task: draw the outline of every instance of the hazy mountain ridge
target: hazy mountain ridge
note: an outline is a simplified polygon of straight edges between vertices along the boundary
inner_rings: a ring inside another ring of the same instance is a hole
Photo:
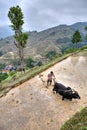
[[[43,31],[39,32],[35,31],[29,32],[29,38],[25,49],[24,50],[25,57],[30,57],[28,56],[35,58],[35,59],[39,59],[44,58],[45,55],[50,51],[54,51],[54,50],[59,54],[61,54],[61,49],[64,48],[62,49],[69,47],[73,45],[71,42],[71,38],[76,29],[80,30],[82,36],[84,41],[85,41],[84,36],[86,32],[85,29],[84,29],[87,24],[87,22],[78,22],[80,23],[76,23],[72,25],[61,25],[47,29]],[[13,57],[17,57],[17,49],[14,44],[14,38],[11,36],[8,37],[3,39],[1,37],[0,42],[0,51],[2,51],[3,55],[4,53],[3,57],[6,58],[6,53],[8,54],[8,52],[14,52],[12,53],[16,56]],[[83,42],[82,44],[87,44],[87,42]],[[2,58],[1,56],[0,59]]]
[[[80,30],[81,32],[85,34],[86,33],[85,28],[87,26],[87,22],[79,22],[71,25],[72,28]]]

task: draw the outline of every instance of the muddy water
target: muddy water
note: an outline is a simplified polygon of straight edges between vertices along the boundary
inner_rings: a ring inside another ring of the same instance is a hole
[[[54,130],[60,130],[61,125],[67,120],[74,114],[78,111],[80,111],[83,107],[87,106],[87,58],[82,56],[74,57],[75,56],[71,57],[70,57],[63,61],[53,66],[47,70],[42,73],[41,72],[42,77],[45,82],[43,83],[40,78],[39,75],[36,76],[32,79],[24,83],[18,87],[11,90],[6,96],[1,98],[0,101],[0,130]],[[47,74],[51,71],[54,71],[56,77],[56,81],[62,83],[67,86],[70,86],[79,92],[81,99],[79,100],[74,100],[74,99],[71,101],[67,100],[63,101],[61,100],[61,96],[57,94],[57,95],[52,92],[53,87],[52,85],[47,88],[46,87]]]

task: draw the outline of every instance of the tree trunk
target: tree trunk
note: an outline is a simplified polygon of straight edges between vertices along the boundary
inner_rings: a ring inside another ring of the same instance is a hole
[[[21,71],[24,72],[24,58],[23,47],[21,46],[20,45],[18,49],[19,53],[20,61],[21,67]]]

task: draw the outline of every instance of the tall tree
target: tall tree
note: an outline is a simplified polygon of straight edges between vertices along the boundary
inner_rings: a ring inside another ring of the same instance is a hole
[[[82,41],[81,35],[79,31],[77,29],[73,35],[72,39],[72,43],[76,44]]]
[[[26,47],[26,45],[28,38],[28,34],[27,33],[23,33],[22,31],[22,27],[24,23],[23,17],[24,18],[21,8],[17,5],[15,8],[14,6],[9,9],[8,16],[11,22],[11,26],[10,26],[15,33],[14,37],[15,39],[14,43],[18,49],[18,52],[20,60],[21,66],[21,70],[24,70],[24,50],[23,52],[25,45]]]
[[[87,30],[87,25],[85,28],[86,32]],[[86,39],[87,41],[87,33],[85,37]]]

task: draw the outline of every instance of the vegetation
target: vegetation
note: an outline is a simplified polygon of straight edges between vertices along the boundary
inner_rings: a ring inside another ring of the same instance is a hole
[[[1,52],[0,50],[0,56],[4,55],[3,54],[2,50]]]
[[[81,36],[79,31],[77,31],[79,30],[75,31],[74,35],[73,33],[72,42],[74,44],[76,44],[82,41]]]
[[[32,68],[33,66],[34,60],[31,58],[29,58],[25,60],[26,66],[27,67],[28,67]]]
[[[0,62],[0,70],[2,70],[5,66],[5,64],[1,64]]]
[[[0,74],[0,82],[4,80],[8,77],[8,74],[6,73],[2,74],[1,72]]]
[[[87,25],[85,28],[86,32],[87,30]]]
[[[15,66],[20,66],[20,59],[14,59],[13,61],[12,59],[10,63],[14,65]]]
[[[82,111],[77,113],[69,120],[62,126],[61,130],[87,130],[87,107],[85,107]]]
[[[42,61],[39,61],[37,65],[40,66],[42,65]]]
[[[75,52],[75,51],[79,49],[73,48],[68,48],[70,49],[66,49],[64,52],[64,54]]]
[[[67,54],[70,53],[79,52],[79,51],[87,49],[87,46],[83,46],[79,48],[69,48],[64,51],[63,54]]]
[[[24,23],[23,16],[24,18],[21,8],[18,6],[14,7],[11,7],[8,13],[8,16],[11,22],[12,23],[10,27],[12,28],[12,31],[13,29],[15,33],[14,37],[15,39],[14,43],[18,49],[20,61],[21,63],[21,70],[25,69],[24,68],[24,56],[23,49],[26,45],[28,37],[28,34],[27,33],[23,33],[22,31],[22,27]]]
[[[85,28],[86,32],[87,30],[87,25]],[[87,33],[85,37],[86,39],[87,41]]]
[[[57,54],[55,50],[54,51],[50,51],[46,54],[46,58],[49,58],[51,60],[55,57],[56,57]]]
[[[84,50],[87,49],[87,46],[84,46],[80,48],[80,50]]]
[[[65,43],[70,42],[70,38],[66,37],[62,38],[58,38],[56,41],[56,43]]]
[[[51,28],[38,33],[39,32],[31,31],[33,32],[29,32],[28,31],[31,45],[30,47],[30,44],[27,44],[26,48],[24,50],[25,55],[24,59],[25,58],[29,56],[33,58],[35,57],[36,59],[36,56],[41,56],[38,58],[41,58],[40,60],[42,59],[41,57],[47,58],[45,56],[49,51],[54,50],[56,51],[59,56],[63,51],[64,53],[64,50],[70,47],[70,48],[72,47],[76,47],[76,44],[74,44],[71,42],[71,38],[75,31],[75,30],[79,29],[81,33],[82,39],[84,41],[77,43],[78,47],[80,47],[86,45],[87,45],[87,42],[85,38],[84,40],[84,32],[83,28],[84,28],[87,22],[84,25],[83,21],[82,23],[78,23],[74,25],[73,24],[73,29],[71,24],[71,26],[63,26],[63,25]],[[14,39],[13,36],[10,36],[6,38],[3,38],[3,40],[0,40],[0,49],[3,53],[4,54],[2,58],[2,60],[0,60],[0,63],[5,63],[9,64],[8,63],[11,59],[12,58],[10,54],[8,52],[13,52],[15,58],[19,58],[18,57],[15,52],[17,52],[18,48],[14,47],[15,46],[11,43],[14,43]],[[9,41],[8,45],[7,42],[7,41]],[[8,53],[9,55],[9,57],[8,57]],[[10,59],[8,61],[8,58]],[[5,46],[4,48],[2,47]],[[39,48],[38,46],[39,44]],[[45,52],[44,50],[45,48]],[[35,53],[32,53],[33,52]]]

